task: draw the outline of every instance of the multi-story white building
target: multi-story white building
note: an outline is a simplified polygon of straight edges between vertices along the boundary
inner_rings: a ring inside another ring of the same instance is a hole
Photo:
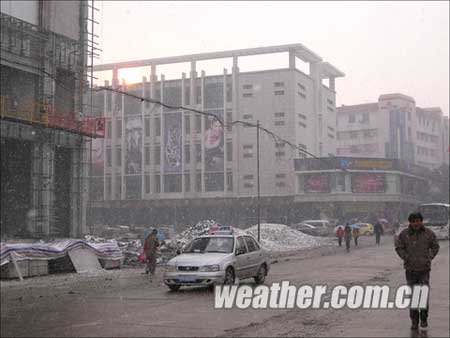
[[[448,128],[445,132],[445,118],[440,108],[424,108],[416,107],[414,99],[402,94],[388,94],[380,96],[378,102],[365,104],[337,107],[337,156],[388,158],[400,159],[412,163],[430,168],[436,168],[444,163],[448,163],[448,150],[445,146],[448,142]]]
[[[152,215],[154,222],[174,221],[174,212],[176,220],[210,217],[217,219],[233,217],[235,222],[253,217],[256,210],[254,200],[257,194],[257,131],[244,123],[257,123],[293,144],[319,157],[335,156],[336,133],[335,128],[335,78],[345,75],[340,71],[301,44],[295,44],[125,62],[95,66],[96,71],[113,70],[112,88],[161,101],[167,104],[201,110],[223,119],[225,128],[211,118],[181,108],[167,108],[112,91],[100,91],[96,101],[106,118],[107,133],[105,142],[98,140],[94,151],[100,155],[95,160],[92,179],[94,207],[104,215],[141,222],[148,221],[148,215]],[[264,203],[263,216],[271,213],[270,208],[284,208],[283,198],[294,198],[295,186],[294,158],[305,157],[304,153],[260,130],[260,191]],[[239,72],[239,57],[286,52],[288,61],[286,68],[247,72]],[[222,75],[207,76],[204,71],[197,73],[196,61],[232,58],[233,66],[230,73],[225,69]],[[133,84],[119,83],[118,74],[119,69],[146,66],[151,67],[150,82],[145,77],[141,83]],[[178,80],[165,80],[164,74],[156,75],[157,65],[191,62],[189,77],[184,74]],[[123,209],[114,214],[114,210],[130,205],[142,206],[141,211],[135,211],[128,217],[123,215],[131,211]],[[309,74],[305,73],[296,68],[296,58],[309,64]],[[274,215],[287,213],[273,211]],[[190,216],[188,212],[195,212],[196,216]],[[213,208],[218,206],[223,207],[218,211]],[[322,83],[328,78],[328,86]],[[222,218],[217,212],[225,213]]]

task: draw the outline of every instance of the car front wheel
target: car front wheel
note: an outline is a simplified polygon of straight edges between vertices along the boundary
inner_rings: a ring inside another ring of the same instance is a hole
[[[254,278],[256,284],[260,284],[264,283],[266,275],[267,275],[267,270],[265,264],[263,264],[259,269],[257,274]]]
[[[226,270],[225,274],[224,283],[226,285],[230,285],[234,284],[235,280],[235,276],[233,268],[229,267]]]

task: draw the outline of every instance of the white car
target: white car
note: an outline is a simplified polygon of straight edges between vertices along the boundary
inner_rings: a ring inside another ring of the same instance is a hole
[[[224,234],[222,232],[195,238],[187,247],[183,253],[171,259],[166,265],[166,269],[164,273],[164,282],[172,291],[176,291],[182,286],[207,286],[211,287],[215,284],[234,284],[236,279],[254,278],[255,282],[259,284],[263,283],[270,268],[270,252],[262,248],[252,236],[248,235]]]
[[[317,228],[319,232],[318,234],[321,236],[325,236],[333,234],[332,233],[332,228],[333,228],[331,224],[328,220],[304,220],[306,221],[302,221],[302,223],[308,224],[313,226]]]

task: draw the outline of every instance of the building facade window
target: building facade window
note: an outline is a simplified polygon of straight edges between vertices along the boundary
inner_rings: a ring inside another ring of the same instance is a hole
[[[108,120],[106,124],[106,137],[107,139],[111,139],[112,135],[112,121],[110,120]]]
[[[274,95],[276,96],[280,96],[285,94],[284,90],[277,90],[279,91],[274,91]]]
[[[156,165],[160,165],[161,161],[161,156],[160,145],[155,145],[154,150],[154,164]]]
[[[190,163],[190,146],[191,145],[188,144],[184,145],[184,155],[185,163],[188,164]]]
[[[185,173],[184,176],[184,191],[186,192],[190,192],[190,175],[189,173]]]
[[[199,134],[201,133],[201,116],[196,115],[195,118],[195,123],[196,133]]]
[[[184,118],[185,134],[188,135],[190,134],[190,115],[185,115]]]
[[[149,145],[145,145],[145,165],[150,165],[150,159],[151,155],[150,151],[150,147]]]
[[[154,176],[155,180],[154,178],[155,193],[161,193],[161,178],[159,174],[157,174]]]
[[[156,137],[161,136],[161,119],[158,117],[157,116],[154,120],[155,128],[155,135],[158,136]]]
[[[150,118],[145,118],[145,135],[146,137],[150,137]]]
[[[116,165],[120,167],[122,164],[122,154],[121,147],[117,147],[116,150]]]
[[[227,191],[233,191],[233,175],[231,171],[227,172],[226,177],[227,175]]]
[[[244,145],[243,148],[243,157],[245,158],[249,158],[253,157],[253,145]]]
[[[145,189],[145,193],[148,194],[150,193],[150,175],[147,173],[145,173],[144,179]]]
[[[230,162],[233,160],[233,156],[231,155],[233,155],[232,142],[227,142],[226,147],[227,147],[226,151],[227,157],[227,161]]]
[[[122,121],[121,119],[117,119],[116,122],[116,136],[117,138],[121,138],[122,136]]]
[[[202,144],[198,143],[196,144],[195,144],[196,160],[197,163],[200,163],[202,160],[202,152],[201,145]]]
[[[109,147],[107,147],[106,150],[106,165],[107,167],[111,167],[112,165],[112,149]]]

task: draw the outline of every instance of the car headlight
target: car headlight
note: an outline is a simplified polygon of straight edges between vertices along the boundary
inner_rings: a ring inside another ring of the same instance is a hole
[[[175,265],[166,265],[166,272],[173,272],[177,271],[177,269]]]
[[[206,265],[201,267],[200,271],[205,272],[211,272],[220,271],[220,266],[218,265]]]

